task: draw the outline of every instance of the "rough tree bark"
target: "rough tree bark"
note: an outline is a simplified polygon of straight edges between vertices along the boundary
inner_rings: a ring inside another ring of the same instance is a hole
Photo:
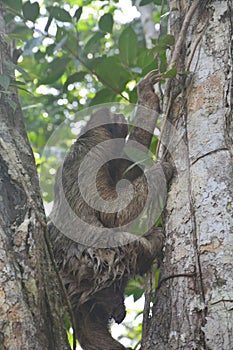
[[[176,44],[170,57],[170,67],[177,66],[177,78],[167,83],[165,94],[165,114],[170,125],[163,128],[163,135],[169,138],[168,148],[177,170],[177,175],[172,184],[168,199],[165,217],[166,241],[160,283],[156,293],[152,317],[146,339],[143,343],[143,350],[151,349],[162,350],[195,349],[228,350],[233,349],[233,223],[232,215],[233,211],[232,124],[232,15],[232,1],[198,1],[170,0],[170,33],[175,36]],[[188,76],[181,73],[187,70],[191,72]]]
[[[34,159],[26,134],[22,118],[22,114],[16,90],[5,86],[7,91],[1,91],[0,102],[0,272],[0,350],[8,350],[31,349],[35,350],[48,349],[61,350],[70,349],[67,340],[64,324],[61,305],[60,285],[52,263],[45,239],[46,224]],[[0,74],[4,76],[7,83],[8,77],[13,78],[13,66],[10,62],[9,52],[4,34],[4,26],[1,6],[0,9]]]

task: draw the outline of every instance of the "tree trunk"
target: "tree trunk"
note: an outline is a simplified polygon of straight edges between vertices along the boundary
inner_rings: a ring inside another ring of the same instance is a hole
[[[170,33],[175,36],[176,44],[170,57],[170,68],[177,66],[177,79],[168,81],[165,93],[165,112],[167,122],[163,129],[163,139],[169,138],[168,148],[177,173],[172,183],[168,198],[165,216],[165,228],[167,236],[159,286],[156,292],[153,312],[143,350],[197,349],[226,350],[233,349],[233,233],[233,178],[232,155],[232,33],[232,1],[175,1],[169,1],[170,11]],[[189,70],[190,74],[181,74]]]
[[[143,6],[140,6],[140,4],[141,0],[136,0],[135,5],[137,9],[140,13],[141,15],[141,19],[142,27],[144,32],[145,38],[146,47],[150,49],[153,47],[152,40],[158,38],[158,32],[156,32],[155,27],[155,23],[153,17],[153,6],[152,4],[148,4]]]
[[[33,155],[27,137],[22,118],[22,114],[16,90],[9,86],[9,77],[13,80],[13,65],[10,61],[8,46],[5,40],[5,36],[1,33],[0,40],[1,57],[0,62],[1,86],[0,120],[0,249],[0,349],[14,350],[25,349],[35,350],[70,349],[67,339],[62,312],[60,285],[51,260],[45,237],[47,227],[42,203]],[[4,34],[4,27],[1,6],[0,9],[0,32]]]

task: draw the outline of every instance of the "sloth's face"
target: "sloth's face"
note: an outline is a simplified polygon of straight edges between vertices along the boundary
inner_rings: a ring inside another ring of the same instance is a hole
[[[115,114],[111,113],[110,115],[109,113],[109,124],[105,124],[104,127],[111,132],[112,138],[126,138],[126,137],[128,133],[128,126],[125,117],[124,118],[123,114]]]

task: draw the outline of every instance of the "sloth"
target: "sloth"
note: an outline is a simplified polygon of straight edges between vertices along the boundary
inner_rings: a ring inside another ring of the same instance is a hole
[[[109,330],[109,323],[111,319],[118,323],[122,322],[126,314],[124,302],[124,292],[130,277],[145,273],[151,266],[154,259],[161,255],[163,244],[163,233],[161,229],[152,226],[143,236],[137,236],[129,233],[131,222],[139,216],[146,206],[148,196],[151,189],[155,187],[155,194],[159,199],[160,179],[167,184],[172,175],[172,166],[164,161],[155,163],[151,168],[145,171],[137,165],[133,166],[133,162],[124,152],[125,146],[131,141],[136,141],[139,148],[143,147],[149,149],[159,109],[159,97],[154,93],[153,86],[161,78],[152,71],[138,84],[138,105],[136,115],[136,125],[129,131],[124,115],[113,113],[108,108],[101,108],[94,113],[81,135],[67,154],[62,165],[57,171],[55,183],[55,194],[54,205],[50,217],[49,230],[54,256],[71,304],[76,323],[75,327],[80,345],[85,350],[122,350],[127,349],[112,337]],[[146,122],[148,126],[146,131],[142,127]],[[152,188],[148,188],[148,181],[152,184]],[[141,106],[150,107],[146,109]]]

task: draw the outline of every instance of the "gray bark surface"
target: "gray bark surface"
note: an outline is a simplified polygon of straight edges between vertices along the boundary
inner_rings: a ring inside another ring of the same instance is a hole
[[[164,134],[170,133],[168,149],[175,165],[177,174],[173,181],[168,197],[165,218],[166,241],[160,283],[156,293],[152,317],[143,349],[169,350],[194,349],[229,350],[233,349],[233,180],[232,143],[232,21],[232,1],[212,1],[207,3],[195,1],[169,1],[171,11],[170,20],[170,31],[175,37],[177,43],[171,56],[171,65],[177,62],[177,70],[181,73],[189,69],[191,73],[187,77],[181,75],[167,83],[165,112],[168,120],[172,125],[164,128]]]
[[[141,21],[145,37],[146,47],[150,49],[153,47],[152,41],[153,39],[157,39],[158,35],[158,34],[155,29],[155,23],[153,17],[153,5],[151,4],[146,5],[142,6],[139,6],[141,0],[136,0],[135,4],[138,11],[140,12],[141,16]]]
[[[67,339],[64,324],[59,282],[52,263],[45,239],[46,224],[33,155],[26,134],[22,118],[22,114],[16,91],[10,87],[7,91],[1,91],[0,102],[0,350],[17,350],[21,349],[36,350],[61,350],[70,349]],[[3,34],[1,34],[0,39],[1,60],[0,65],[1,74],[5,74],[13,79],[13,66],[10,62],[8,47]],[[4,33],[4,26],[0,7],[0,32]]]

